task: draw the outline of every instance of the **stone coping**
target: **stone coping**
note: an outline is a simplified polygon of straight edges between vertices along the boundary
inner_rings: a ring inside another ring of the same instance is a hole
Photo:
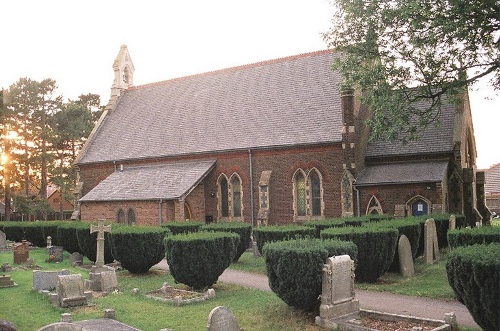
[[[178,306],[199,302],[205,301],[214,296],[215,296],[213,289],[210,289],[203,293],[198,292],[179,289],[169,286],[167,286],[165,290],[170,293],[165,294],[163,289],[159,289],[148,292],[144,295],[147,297],[159,301],[172,304]]]

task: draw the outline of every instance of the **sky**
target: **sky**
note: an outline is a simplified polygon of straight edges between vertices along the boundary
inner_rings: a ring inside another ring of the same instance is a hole
[[[21,78],[26,77],[39,81],[49,77],[57,82],[58,92],[66,99],[77,99],[80,94],[94,93],[100,95],[103,105],[108,102],[114,75],[112,65],[122,44],[126,44],[135,67],[134,86],[210,71],[326,49],[321,33],[328,31],[331,24],[333,8],[329,0],[165,0],[161,1],[151,0],[132,1],[100,0],[75,1],[61,0],[8,0],[2,4],[2,16],[0,23],[2,34],[2,46],[0,52],[0,88],[7,88]],[[476,165],[482,170],[500,162],[499,134],[500,125],[500,96],[491,89],[486,82],[482,82],[470,90],[470,98],[478,156]]]

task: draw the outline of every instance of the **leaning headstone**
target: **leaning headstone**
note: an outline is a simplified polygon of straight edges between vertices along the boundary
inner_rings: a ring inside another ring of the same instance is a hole
[[[436,227],[434,219],[426,219],[424,226],[424,259],[427,264],[432,264],[439,259],[439,250]]]
[[[451,216],[450,214],[449,221],[449,230],[454,230],[456,227],[456,217],[453,213]]]
[[[51,291],[56,289],[58,280],[58,276],[63,275],[69,275],[71,271],[64,269],[58,271],[51,271],[33,270],[33,291]]]
[[[13,252],[14,258],[14,263],[17,264],[22,264],[26,262],[28,260],[29,256],[29,244],[25,241],[21,242],[23,243],[15,243]]]
[[[210,313],[208,317],[207,330],[210,331],[238,331],[243,330],[239,326],[236,318],[230,309],[222,306],[218,306],[213,309]]]
[[[0,249],[5,249],[7,247],[6,244],[6,234],[2,231],[0,229]]]
[[[49,256],[49,261],[52,262],[62,262],[63,260],[63,254],[64,250],[62,246],[51,246],[47,248]]]
[[[408,239],[405,235],[401,235],[398,242],[398,256],[399,260],[400,272],[403,277],[411,277],[415,274],[412,254],[411,247],[410,243]]]
[[[12,280],[10,275],[0,275],[0,288],[2,288],[16,286],[17,284]]]
[[[87,305],[87,298],[84,292],[83,286],[83,282],[81,274],[74,274],[72,275],[61,275],[57,276],[58,280],[56,288],[57,288],[58,302],[60,307],[71,307]]]
[[[349,255],[342,255],[328,258],[323,270],[322,289],[320,311],[320,316],[316,316],[316,324],[325,327],[335,327],[335,319],[351,317],[353,318],[359,316],[359,301],[355,299],[354,284],[354,263]]]
[[[74,252],[69,255],[69,261],[72,266],[79,265],[81,265],[83,262],[83,256],[81,253],[77,252]]]

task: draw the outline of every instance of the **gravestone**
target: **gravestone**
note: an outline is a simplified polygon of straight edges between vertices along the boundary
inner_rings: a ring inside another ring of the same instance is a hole
[[[106,232],[111,233],[111,226],[109,225],[105,226],[104,221],[100,220],[97,226],[91,224],[90,229],[90,233],[98,232],[97,233],[97,248],[95,266],[100,267],[104,266],[104,239],[105,241],[104,234]]]
[[[328,258],[323,270],[322,289],[320,311],[320,316],[316,316],[316,324],[325,327],[333,327],[335,324],[334,320],[340,318],[357,317],[359,313],[359,301],[355,299],[354,284],[354,263],[349,255],[342,255]]]
[[[69,275],[71,271],[64,269],[58,271],[51,271],[33,270],[33,291],[51,291],[56,289],[58,280],[58,276],[63,275]]]
[[[239,326],[236,318],[230,309],[222,306],[218,306],[218,307],[213,308],[208,317],[207,330],[210,331],[238,331],[243,330]]]
[[[436,227],[434,219],[426,219],[424,226],[424,259],[427,264],[432,264],[439,259],[439,250]]]
[[[63,260],[63,254],[64,250],[62,246],[51,246],[47,248],[49,256],[49,261],[54,262],[62,262]]]
[[[52,238],[51,236],[47,236],[47,246],[46,246],[48,250],[51,246],[52,248]]]
[[[58,275],[57,289],[57,293],[59,306],[64,308],[71,307],[87,305],[87,298],[84,292],[83,283],[81,274],[74,274],[70,275]]]
[[[454,230],[456,227],[456,217],[453,213],[451,216],[450,214],[449,223],[449,230]]]
[[[0,229],[0,249],[5,249],[7,247],[6,244],[6,234],[2,231]]]
[[[415,275],[413,260],[412,252],[410,243],[408,239],[405,235],[401,235],[398,242],[398,254],[400,269],[400,273],[405,277],[411,277]]]
[[[56,322],[41,328],[37,330],[39,331],[85,331],[86,329],[81,325],[75,323],[69,322]]]
[[[83,256],[81,253],[77,252],[74,252],[69,255],[69,261],[72,266],[79,265],[81,265],[83,262]]]
[[[0,275],[0,288],[2,288],[16,286],[17,284],[12,280],[10,275]]]
[[[97,251],[95,264],[93,265],[89,274],[89,278],[85,284],[86,288],[96,291],[110,292],[110,289],[118,289],[118,285],[115,270],[114,268],[104,265],[104,233],[106,232],[111,233],[111,225],[105,226],[104,221],[100,220],[97,226],[91,224],[90,233],[97,232]]]
[[[14,258],[14,263],[17,264],[22,264],[26,262],[28,260],[29,256],[29,244],[25,241],[21,242],[23,243],[15,243],[14,246],[14,252],[13,250]]]
[[[100,273],[101,275],[101,291],[109,293],[116,290],[119,290],[118,285],[116,274],[114,269],[109,271],[104,271]]]

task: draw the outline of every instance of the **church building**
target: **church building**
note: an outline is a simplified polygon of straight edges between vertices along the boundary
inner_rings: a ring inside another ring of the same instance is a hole
[[[159,225],[176,220],[225,221],[244,221],[254,225],[298,223],[308,220],[375,214],[384,214],[398,217],[446,212],[463,213],[472,224],[486,216],[484,210],[484,182],[479,181],[475,167],[476,152],[473,127],[467,92],[462,95],[461,102],[443,106],[439,120],[442,125],[421,130],[420,139],[405,144],[379,141],[369,142],[369,129],[364,123],[371,113],[361,104],[359,91],[339,89],[342,77],[331,69],[332,51],[326,50],[293,56],[138,86],[133,85],[134,66],[127,48],[124,44],[112,66],[115,74],[109,103],[75,162],[78,169],[79,179],[75,192],[78,201],[73,217],[85,220],[105,219],[119,223]]]

